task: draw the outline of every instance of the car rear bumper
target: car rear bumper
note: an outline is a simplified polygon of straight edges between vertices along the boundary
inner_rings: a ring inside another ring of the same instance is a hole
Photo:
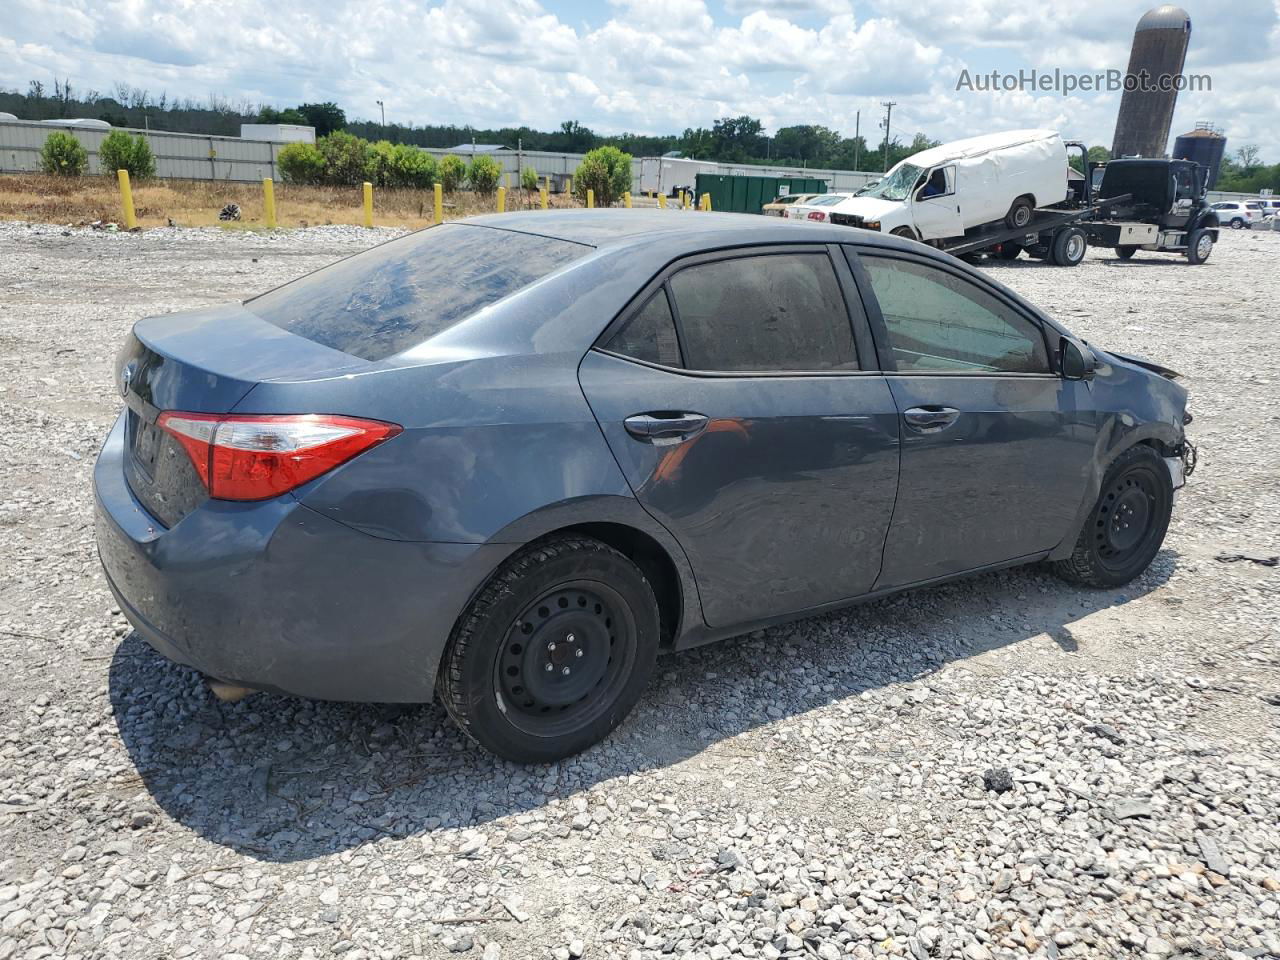
[[[125,481],[123,424],[116,422],[99,457],[94,476],[97,545],[106,578],[122,610],[142,637],[162,655],[219,679],[255,688],[319,699],[415,703],[431,699],[438,661],[454,622],[481,582],[517,546],[390,541],[362,533],[304,507],[290,496],[250,504],[210,500],[167,530],[139,504]]]

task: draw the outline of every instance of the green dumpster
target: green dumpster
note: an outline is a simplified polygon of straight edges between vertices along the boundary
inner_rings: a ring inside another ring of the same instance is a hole
[[[827,182],[816,178],[721,175],[699,173],[696,178],[696,191],[699,198],[705,194],[710,194],[712,211],[748,213],[760,214],[764,205],[773,201],[777,196],[804,193],[827,193]]]

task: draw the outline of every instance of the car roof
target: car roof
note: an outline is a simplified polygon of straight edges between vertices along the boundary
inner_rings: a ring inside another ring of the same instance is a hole
[[[1027,143],[1060,137],[1056,131],[1044,129],[1024,129],[983,135],[954,141],[929,148],[906,158],[914,166],[929,167],[1002,149],[1007,149]]]
[[[791,221],[786,219],[749,214],[649,209],[576,209],[572,210],[524,212],[488,215],[453,222],[515,231],[583,244],[603,249],[617,249],[667,239],[675,249],[688,250],[743,244],[852,242],[881,246],[899,246],[905,241],[871,231]]]

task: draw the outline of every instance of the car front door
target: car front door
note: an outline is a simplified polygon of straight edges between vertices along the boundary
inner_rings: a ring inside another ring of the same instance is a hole
[[[1044,554],[1068,535],[1083,497],[1097,429],[1088,383],[1064,380],[1055,370],[1056,334],[1047,337],[1042,320],[991,284],[939,259],[861,247],[847,249],[864,298],[883,369],[901,416],[902,454],[899,490],[878,587],[899,586]]]
[[[877,576],[897,488],[899,432],[896,405],[875,361],[875,353],[849,269],[837,246],[792,245],[734,250],[678,262],[648,285],[587,353],[578,371],[582,388],[640,504],[678,539],[692,564],[706,622],[715,628],[803,610],[870,591]]]
[[[925,183],[916,190],[912,202],[912,217],[922,240],[941,239],[958,236],[964,233],[958,198],[956,194],[956,169],[953,164],[931,170]]]

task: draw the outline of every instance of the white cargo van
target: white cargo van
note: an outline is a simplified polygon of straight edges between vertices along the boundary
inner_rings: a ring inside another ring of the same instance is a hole
[[[1004,219],[1011,228],[1029,225],[1035,208],[1062,203],[1067,197],[1068,156],[1059,133],[1045,130],[1022,130],[964,139],[925,150],[902,161],[878,181],[832,210],[831,221],[924,240],[939,240],[962,235],[967,230]]]

